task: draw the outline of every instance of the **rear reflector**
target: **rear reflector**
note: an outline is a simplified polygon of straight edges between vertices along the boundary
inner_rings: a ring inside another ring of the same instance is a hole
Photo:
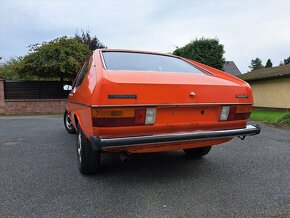
[[[128,126],[132,126],[151,125],[155,123],[156,112],[156,108],[145,108],[141,107],[143,108],[93,108],[92,111],[92,118],[93,126],[96,127],[115,127]]]
[[[241,120],[245,120],[249,118],[252,110],[252,106],[250,105],[234,105],[232,106],[222,106],[220,117],[220,121],[226,121]]]

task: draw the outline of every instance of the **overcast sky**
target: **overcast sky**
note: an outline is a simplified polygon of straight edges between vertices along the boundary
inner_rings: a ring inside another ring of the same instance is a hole
[[[278,65],[286,57],[290,56],[290,1],[277,0],[269,1],[263,0],[249,1],[243,0],[239,1],[231,0],[226,1],[162,0],[118,0],[97,1],[89,0],[65,0],[61,1],[45,0],[32,0],[28,1],[22,0],[15,1],[11,0],[0,0],[0,56],[6,58],[25,55],[28,51],[27,45],[51,40],[64,35],[73,36],[78,29],[90,30],[91,35],[96,35],[108,48],[120,48],[166,52],[172,52],[176,46],[183,46],[193,39],[203,37],[218,38],[224,46],[226,60],[234,60],[242,73],[247,72],[251,59],[260,57],[264,64],[270,57],[274,65]]]

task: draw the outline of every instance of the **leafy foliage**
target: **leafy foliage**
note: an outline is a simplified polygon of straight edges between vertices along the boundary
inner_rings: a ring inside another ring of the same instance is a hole
[[[252,59],[251,61],[251,65],[249,67],[251,70],[252,71],[264,68],[263,63],[262,65],[262,60],[257,57],[256,59]]]
[[[0,65],[0,78],[2,78],[8,80],[17,80],[19,79],[19,75],[16,73],[15,72],[15,66],[19,63],[21,59],[19,58],[11,58],[7,61],[6,61]]]
[[[91,51],[96,50],[94,49],[105,48],[107,47],[102,43],[100,41],[96,36],[92,37],[89,32],[89,31],[84,32],[83,29],[81,34],[80,36],[77,32],[75,35],[75,39],[84,44],[88,46]]]
[[[84,61],[88,56],[90,52],[89,48],[87,46],[75,39],[66,37],[62,37],[56,39],[49,42],[44,42],[41,44],[30,45],[30,53],[21,59],[21,61],[15,66],[15,70],[21,78],[33,76],[40,78],[44,78],[51,79],[60,78],[60,80],[69,79],[73,79],[77,73],[80,69]]]
[[[223,70],[223,67],[225,60],[223,56],[225,52],[224,51],[224,45],[220,44],[218,39],[202,38],[200,39],[196,39],[192,41],[183,47],[178,48],[172,53],[175,55],[183,57],[202,63],[218,69]]]
[[[288,58],[284,59],[284,65],[290,64],[290,55]]]
[[[269,68],[273,66],[272,61],[271,63],[271,59],[268,59],[266,63],[265,68]]]

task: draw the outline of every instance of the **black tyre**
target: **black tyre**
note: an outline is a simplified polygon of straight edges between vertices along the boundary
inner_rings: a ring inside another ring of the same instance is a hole
[[[194,148],[188,149],[184,149],[185,154],[189,157],[195,158],[199,158],[206,155],[207,154],[208,154],[211,149],[211,146],[209,146],[207,147]]]
[[[82,130],[78,124],[77,143],[77,153],[78,163],[79,169],[82,174],[88,175],[97,173],[100,168],[100,161],[101,155],[100,151],[96,151],[91,149],[91,146],[89,141],[85,136],[82,131]]]
[[[66,110],[64,114],[64,125],[68,133],[73,134],[77,133],[76,132],[76,131],[71,122],[71,118],[70,118],[68,113],[67,110]]]

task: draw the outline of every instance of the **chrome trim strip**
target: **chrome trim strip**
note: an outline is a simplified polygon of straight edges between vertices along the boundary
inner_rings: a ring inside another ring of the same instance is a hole
[[[250,103],[189,103],[171,104],[127,104],[109,105],[93,105],[76,102],[67,101],[67,103],[76,104],[85,106],[94,108],[107,107],[146,107],[169,106],[201,106],[206,105],[204,106],[217,105],[253,105]]]
[[[89,104],[87,104],[76,102],[67,101],[67,105],[68,103],[72,104],[75,104],[84,106],[89,107],[93,107]]]
[[[204,106],[217,105],[253,105],[250,103],[180,103],[178,104],[127,104],[109,105],[92,105],[90,106],[94,108],[103,107],[136,107],[141,106],[145,107],[156,106],[201,106],[206,105]]]
[[[97,147],[98,149],[107,148],[116,148],[134,146],[153,144],[173,143],[180,142],[188,142],[193,141],[215,139],[222,138],[226,138],[250,136],[259,134],[261,130],[260,126],[256,125],[248,125],[244,128],[225,130],[205,131],[185,133],[178,133],[158,135],[144,136],[133,137],[119,138],[106,138],[91,136],[90,141],[93,142],[92,147]]]
[[[103,52],[101,51],[100,51],[99,50],[101,58],[103,66],[103,67],[106,71],[107,69],[103,56]]]

